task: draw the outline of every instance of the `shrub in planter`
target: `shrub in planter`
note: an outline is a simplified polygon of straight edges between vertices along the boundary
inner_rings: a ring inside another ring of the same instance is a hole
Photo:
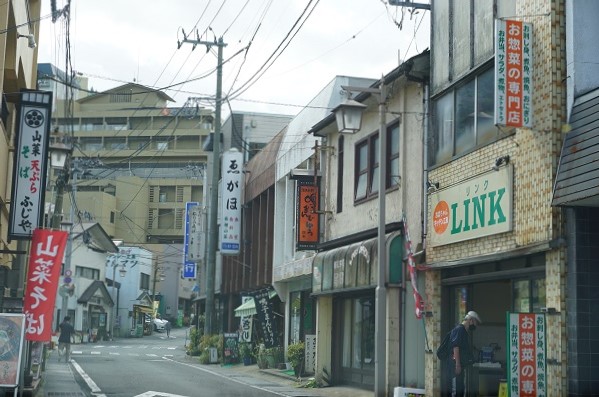
[[[243,361],[244,365],[250,365],[252,361],[253,352],[252,351],[251,344],[246,342],[241,342],[239,345],[239,355]]]
[[[296,376],[300,376],[303,371],[305,348],[304,342],[297,342],[288,346],[287,353],[288,360],[294,369]]]

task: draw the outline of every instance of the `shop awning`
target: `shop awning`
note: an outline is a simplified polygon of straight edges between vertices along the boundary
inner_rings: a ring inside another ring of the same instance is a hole
[[[134,311],[137,311],[142,313],[153,314],[153,309],[150,307],[137,305],[133,305]]]
[[[251,299],[241,305],[234,310],[235,314],[235,317],[241,317],[253,315],[257,313],[255,307],[255,299]],[[271,299],[277,295],[276,291],[273,290],[269,292],[269,298]]]
[[[599,171],[599,152],[597,144],[599,140],[599,88],[576,99],[571,113],[569,123],[571,130],[565,137],[557,171],[554,187],[552,205],[557,206],[565,205],[570,206],[599,206],[599,179],[596,175]]]

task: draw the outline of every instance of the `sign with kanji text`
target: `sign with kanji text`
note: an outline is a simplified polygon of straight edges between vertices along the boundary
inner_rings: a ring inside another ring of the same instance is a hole
[[[23,310],[26,317],[26,340],[47,342],[51,340],[53,312],[59,281],[64,252],[68,236],[68,232],[46,229],[34,229],[32,237]]]
[[[278,346],[276,321],[274,315],[274,313],[270,299],[270,289],[264,289],[254,293],[253,296],[255,303],[255,307],[258,319],[257,323],[261,327],[262,331],[263,341],[266,348]]]
[[[298,250],[315,250],[319,240],[319,186],[314,183],[314,178],[297,179],[296,217],[297,215],[297,242],[296,246]]]
[[[50,119],[52,99],[52,92],[34,91],[22,91],[21,96],[21,103],[18,109],[16,142],[15,143],[11,209],[8,230],[8,239],[30,239],[34,229],[43,225],[44,208],[50,128]]]
[[[507,312],[507,332],[508,368],[507,374],[508,380],[508,391],[510,396],[529,396],[542,397],[546,396],[547,367],[546,346],[546,328],[545,315],[537,313],[511,313]]]
[[[532,77],[533,73],[532,44],[532,25],[521,21],[513,20],[496,20],[495,45],[495,125],[532,128],[533,123],[532,96],[533,92]]]
[[[186,205],[185,219],[184,250],[184,255],[182,277],[185,278],[196,278],[196,260],[190,257],[190,251],[192,248],[192,242],[195,238],[199,248],[199,243],[198,238],[200,232],[195,230],[195,226],[197,226],[196,219],[191,215],[197,213],[199,216],[199,212],[193,212],[194,209],[199,209],[199,203],[195,202],[187,202]]]
[[[231,149],[222,154],[222,202],[221,225],[220,252],[224,255],[237,255],[240,251],[242,195],[243,183],[243,154],[236,149]]]

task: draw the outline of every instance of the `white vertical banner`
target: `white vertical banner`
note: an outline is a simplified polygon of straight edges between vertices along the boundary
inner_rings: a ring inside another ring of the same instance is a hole
[[[202,208],[199,204],[191,207],[189,214],[189,225],[190,229],[189,238],[188,254],[187,261],[197,262],[201,259],[201,238],[203,234],[202,231]]]
[[[222,186],[221,190],[222,194],[220,242],[220,252],[224,255],[237,255],[240,251],[241,223],[241,196],[243,188],[243,157],[241,152],[234,148],[223,153],[222,160]]]
[[[195,208],[199,208],[199,204],[196,202],[187,202],[186,204],[185,221],[184,250],[183,271],[182,278],[196,278],[196,262],[193,261],[190,256],[190,250],[192,239],[192,231],[196,225],[196,221],[192,219],[192,210]]]
[[[252,332],[253,318],[251,314],[247,316],[242,316],[240,319],[240,323],[239,342],[245,342],[250,343],[252,340]],[[243,296],[242,299],[242,305],[249,301],[254,299],[250,296]]]
[[[496,20],[495,39],[495,125],[532,128],[533,123],[532,116],[532,77],[533,73],[532,42],[532,25],[521,21],[511,20]]]

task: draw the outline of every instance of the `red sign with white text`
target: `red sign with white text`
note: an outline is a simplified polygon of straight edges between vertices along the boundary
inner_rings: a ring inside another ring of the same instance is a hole
[[[32,236],[31,248],[23,310],[26,317],[25,338],[31,341],[51,341],[53,310],[55,303],[64,252],[68,236],[68,232],[43,229],[34,229]]]

